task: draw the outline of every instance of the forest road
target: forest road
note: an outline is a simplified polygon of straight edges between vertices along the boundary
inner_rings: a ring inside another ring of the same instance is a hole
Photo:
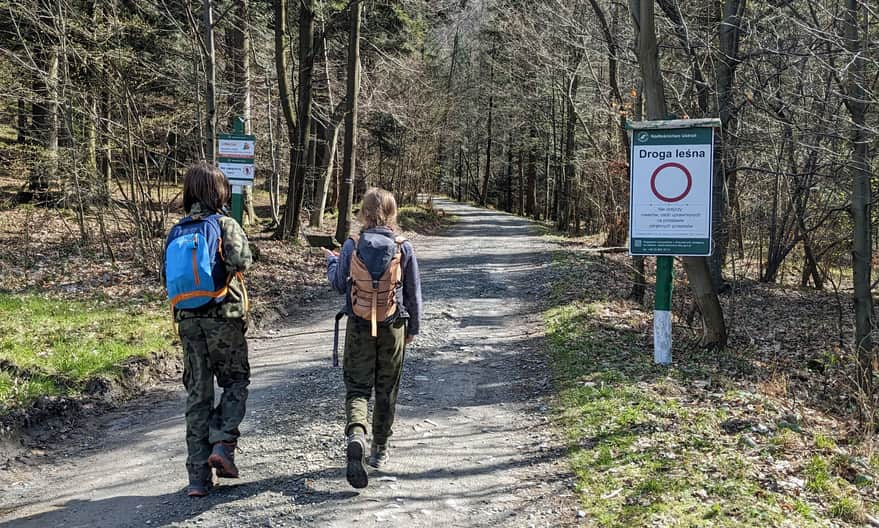
[[[564,450],[549,424],[550,376],[543,345],[540,299],[549,287],[551,248],[526,219],[437,199],[436,205],[460,220],[439,235],[417,237],[413,241],[421,265],[425,305],[421,334],[407,352],[390,461],[383,472],[371,471],[369,488],[354,491],[345,480],[342,431],[344,390],[341,369],[331,368],[332,321],[342,299],[330,292],[272,328],[250,336],[252,375],[251,391],[237,459],[242,479],[226,480],[205,499],[185,498],[183,387],[170,383],[163,397],[145,397],[103,417],[93,428],[70,437],[40,464],[0,471],[0,528],[193,526],[204,527],[557,527],[577,524],[575,499]]]

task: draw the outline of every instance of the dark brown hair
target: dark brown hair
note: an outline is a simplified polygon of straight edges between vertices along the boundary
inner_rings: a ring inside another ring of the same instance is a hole
[[[230,184],[223,172],[213,165],[206,162],[199,162],[188,169],[184,177],[183,190],[184,209],[188,214],[196,203],[200,203],[209,210],[216,212],[220,212],[230,198],[231,194]]]
[[[364,229],[368,229],[379,226],[386,226],[395,231],[397,230],[396,220],[397,212],[397,208],[396,201],[393,194],[383,189],[377,188],[369,188],[363,197],[358,219],[361,223]]]

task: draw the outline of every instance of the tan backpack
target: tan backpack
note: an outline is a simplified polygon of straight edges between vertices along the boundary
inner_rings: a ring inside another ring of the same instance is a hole
[[[351,258],[350,269],[351,286],[350,291],[352,308],[355,315],[371,322],[371,337],[377,337],[378,322],[384,321],[395,314],[397,310],[397,292],[402,285],[403,272],[401,264],[402,255],[401,248],[406,239],[402,237],[395,237],[395,252],[378,280],[374,279],[373,275],[358,254],[357,250],[360,237],[356,236],[350,236],[354,243],[354,251]]]

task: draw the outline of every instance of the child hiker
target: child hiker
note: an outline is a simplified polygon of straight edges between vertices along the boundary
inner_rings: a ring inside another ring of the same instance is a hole
[[[335,290],[346,295],[345,313],[348,317],[345,341],[343,368],[346,391],[347,480],[354,488],[365,488],[369,482],[364,460],[367,444],[367,405],[374,389],[375,401],[372,424],[372,444],[368,464],[380,469],[389,459],[388,439],[391,435],[406,343],[410,344],[419,332],[422,303],[418,266],[412,244],[395,234],[397,207],[393,194],[384,190],[372,187],[364,195],[359,216],[363,228],[360,234],[346,240],[339,255],[326,249],[329,281]]]
[[[187,393],[185,416],[188,457],[186,463],[189,478],[188,497],[206,496],[213,483],[211,468],[215,468],[218,477],[238,478],[238,470],[233,459],[239,433],[238,427],[244,417],[250,374],[247,343],[245,337],[248,302],[242,274],[251,264],[252,258],[245,233],[235,220],[224,215],[224,207],[230,198],[230,183],[219,169],[207,163],[199,163],[189,168],[184,178],[183,199],[187,216],[172,228],[167,238],[163,276],[184,351],[184,383]],[[214,376],[223,391],[219,404],[214,408]]]

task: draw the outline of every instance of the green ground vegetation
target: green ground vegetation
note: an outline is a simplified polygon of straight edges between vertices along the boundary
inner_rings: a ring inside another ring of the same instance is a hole
[[[7,413],[45,395],[74,396],[80,393],[88,380],[98,376],[111,378],[119,373],[121,364],[128,358],[145,356],[172,348],[170,315],[151,308],[113,305],[106,301],[53,299],[33,294],[0,294],[0,414]]]
[[[559,394],[556,407],[557,422],[566,436],[570,461],[577,478],[579,499],[592,526],[611,527],[651,526],[788,527],[826,526],[830,523],[856,523],[864,520],[865,506],[859,494],[857,478],[842,478],[853,468],[849,460],[839,460],[836,443],[830,437],[775,418],[784,411],[772,401],[744,387],[733,373],[747,371],[742,358],[732,352],[681,351],[673,368],[653,366],[647,311],[614,295],[625,292],[608,275],[609,260],[597,255],[560,251],[556,254],[557,272],[552,305],[545,313],[547,341]],[[873,485],[869,476],[862,476],[861,485]]]
[[[421,205],[414,206],[408,205],[400,208],[398,212],[397,222],[401,229],[425,234],[434,233],[451,223],[455,221],[455,217],[445,215],[441,209],[432,208]]]

